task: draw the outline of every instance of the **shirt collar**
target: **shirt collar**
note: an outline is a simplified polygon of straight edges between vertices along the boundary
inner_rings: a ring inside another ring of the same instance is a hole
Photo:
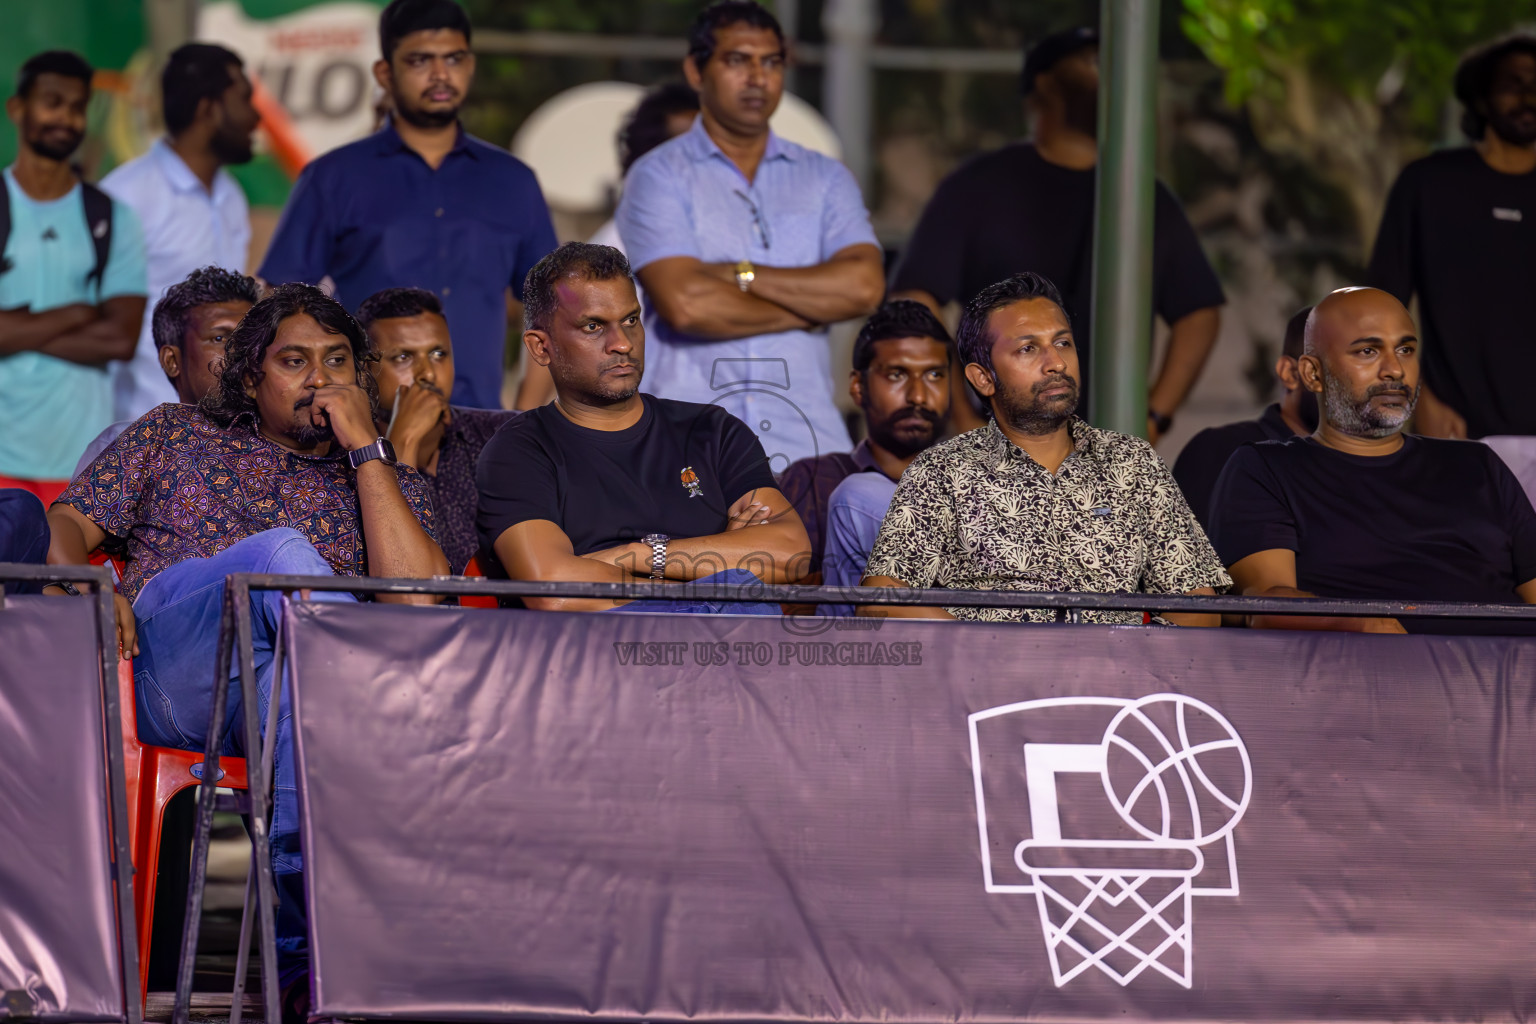
[[[387,156],[402,152],[418,155],[405,142],[396,128],[393,116],[385,118],[384,124],[374,136],[380,144],[376,155]],[[469,138],[461,123],[457,123],[455,141],[448,155],[465,154],[477,159],[479,155],[473,147],[469,145]]]
[[[1273,403],[1267,407],[1257,422],[1270,440],[1285,440],[1294,436],[1294,432],[1285,420],[1279,403]]]
[[[868,439],[859,442],[852,452],[851,457],[857,471],[879,471],[880,468],[873,457]]]
[[[993,473],[1000,473],[1004,468],[1021,460],[1044,470],[1029,455],[1007,438],[998,426],[994,417],[989,417],[986,428],[987,440],[985,451],[986,463]],[[1074,449],[1073,454],[1091,458],[1097,455],[1103,445],[1103,432],[1089,424],[1079,417],[1073,415],[1068,426]]]
[[[255,411],[247,410],[236,415],[228,430],[232,432],[239,430],[246,432],[258,443],[282,455],[317,462],[327,462],[339,460],[346,454],[339,446],[334,446],[330,453],[324,456],[310,455],[293,451],[267,438],[258,428]]]
[[[687,132],[681,137],[684,141],[683,145],[689,157],[696,161],[706,160],[713,156],[718,156],[723,160],[730,161],[716,142],[708,133],[704,125],[704,119],[702,114],[696,118]],[[797,149],[770,129],[768,141],[763,158],[764,162],[780,158],[792,160],[798,156]]]
[[[195,192],[219,198],[230,185],[229,174],[221,167],[215,174],[211,190],[205,190],[203,184],[178,153],[171,147],[167,138],[161,137],[150,147],[153,158],[172,189],[177,192]]]

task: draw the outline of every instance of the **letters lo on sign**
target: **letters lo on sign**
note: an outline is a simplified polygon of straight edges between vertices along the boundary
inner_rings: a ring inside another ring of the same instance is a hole
[[[1124,986],[1149,969],[1190,988],[1193,983],[1193,896],[1237,896],[1239,885],[1233,832],[1252,796],[1252,771],[1246,747],[1230,722],[1211,706],[1186,696],[1162,692],[1137,699],[1069,697],[1028,701],[991,708],[968,716],[985,889],[989,894],[1034,894],[1055,984],[1058,988],[1094,966]]]

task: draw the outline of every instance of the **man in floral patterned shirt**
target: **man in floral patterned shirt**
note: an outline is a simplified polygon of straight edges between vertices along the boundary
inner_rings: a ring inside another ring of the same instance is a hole
[[[986,288],[965,307],[957,343],[969,383],[991,404],[989,424],[922,452],[901,477],[868,563],[864,586],[1211,595],[1232,583],[1166,467],[1144,440],[1095,428],[1073,415],[1079,399],[1079,366],[1071,327],[1055,285],[1037,274],[1023,273]],[[1006,621],[1051,621],[1050,610],[865,606],[862,614]],[[1141,623],[1141,613],[1084,612],[1085,622]],[[1167,615],[1179,625],[1219,625],[1219,615]]]
[[[138,733],[145,743],[199,751],[205,744],[212,701],[207,669],[215,660],[224,577],[235,572],[423,578],[447,572],[447,561],[435,540],[427,491],[415,469],[397,465],[388,444],[379,444],[374,420],[377,392],[368,364],[376,357],[367,336],[341,305],[309,285],[284,285],[250,309],[229,337],[216,385],[199,406],[163,404],[136,421],[73,482],[49,512],[51,564],[83,564],[98,547],[127,554],[116,606],[121,656],[134,658]],[[272,851],[281,904],[278,925],[284,985],[301,975],[307,962],[290,711],[283,691],[276,740]],[[272,688],[273,650],[281,608],[277,593],[251,594],[258,687],[265,705]],[[242,730],[232,729],[225,752],[244,755]],[[230,680],[230,715],[241,708],[238,681]],[[315,600],[352,600],[351,595],[315,593]]]

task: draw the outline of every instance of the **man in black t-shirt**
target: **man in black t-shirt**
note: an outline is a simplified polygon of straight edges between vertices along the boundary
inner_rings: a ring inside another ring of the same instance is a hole
[[[1281,400],[1268,406],[1258,419],[1205,429],[1189,440],[1179,454],[1172,471],[1175,478],[1202,527],[1209,532],[1211,528],[1211,498],[1218,478],[1231,455],[1246,444],[1267,440],[1282,440],[1315,432],[1318,418],[1316,396],[1301,385],[1297,369],[1298,360],[1303,351],[1305,326],[1312,307],[1308,306],[1294,314],[1287,325],[1280,355],[1274,369],[1285,390]]]
[[[891,285],[893,296],[919,299],[936,310],[951,302],[967,303],[988,285],[1026,270],[1038,273],[1058,284],[1076,331],[1082,373],[1089,372],[1093,229],[1097,154],[1098,36],[1092,29],[1077,29],[1047,37],[1029,52],[1024,67],[1022,88],[1034,126],[1032,142],[1014,144],[971,160],[940,182],[908,243]],[[1217,335],[1225,296],[1178,201],[1163,184],[1156,184],[1152,267],[1154,312],[1172,327],[1168,353],[1149,393],[1149,437],[1156,442],[1199,377]],[[981,424],[963,419],[967,406],[962,385],[952,399],[959,429]],[[1084,379],[1081,395],[1090,393]]]
[[[1406,166],[1391,190],[1371,260],[1368,283],[1391,292],[1405,304],[1417,294],[1423,328],[1425,385],[1415,426],[1420,433],[1456,438],[1536,434],[1536,402],[1532,402],[1528,383],[1536,373],[1536,179],[1536,36],[1516,36],[1487,47],[1464,60],[1455,77],[1455,92],[1464,108],[1462,127],[1473,146],[1439,151]]]
[[[655,398],[639,392],[644,366],[644,330],[633,279],[624,254],[608,246],[569,242],[541,260],[527,276],[524,344],[532,360],[551,371],[557,402],[526,412],[502,428],[483,449],[478,463],[479,535],[512,579],[618,582],[652,579],[722,583],[793,582],[806,573],[810,546],[802,523],[776,485],[761,443],[745,424],[718,407]],[[529,607],[566,610],[707,611],[778,613],[777,604],[527,599]]]
[[[1353,288],[1334,292],[1317,305],[1308,322],[1305,353],[1297,366],[1304,387],[1320,396],[1320,426],[1312,437],[1257,443],[1236,451],[1215,487],[1212,538],[1240,593],[1247,595],[1483,603],[1536,603],[1536,513],[1511,472],[1487,445],[1403,435],[1419,392],[1418,343],[1411,318],[1398,300],[1377,289]],[[1254,616],[1253,626],[1386,632],[1527,632],[1490,621]]]

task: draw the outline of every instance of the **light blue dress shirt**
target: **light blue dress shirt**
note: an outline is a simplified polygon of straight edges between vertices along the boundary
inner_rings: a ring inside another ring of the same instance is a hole
[[[109,364],[113,380],[113,420],[133,420],[162,403],[179,401],[176,391],[163,372],[152,335],[152,309],[169,287],[184,280],[192,271],[210,265],[240,273],[245,268],[251,233],[247,200],[232,176],[222,169],[215,174],[211,193],[162,137],[145,154],[116,168],[101,181],[100,188],[135,211],[144,233],[149,303],[133,360]]]
[[[3,177],[9,196],[12,227],[3,255],[11,261],[10,269],[0,275],[0,309],[28,308],[35,313],[75,303],[97,304],[111,297],[146,295],[141,233],[136,216],[123,204],[114,200],[111,245],[99,289],[86,280],[95,263],[95,249],[78,184],[59,199],[39,202],[24,193],[7,167]],[[60,481],[69,479],[77,458],[94,437],[113,421],[110,381],[106,369],[81,365],[33,350],[0,357],[0,474],[27,480]]]
[[[751,184],[708,135],[701,116],[688,131],[644,155],[629,171],[615,220],[634,269],[668,257],[691,257],[710,263],[749,261],[766,267],[802,267],[823,263],[839,251],[855,244],[878,245],[856,181],[842,163],[773,135]],[[644,391],[664,398],[719,405],[748,424],[759,435],[776,474],[801,458],[851,449],[852,443],[834,399],[826,332],[794,330],[727,341],[706,340],[672,329],[647,301]]]
[[[853,473],[834,489],[828,500],[827,527],[823,565],[823,584],[829,586],[858,586],[864,576],[869,557],[898,484],[877,469]],[[846,605],[820,605],[818,615],[854,615],[855,607]]]

